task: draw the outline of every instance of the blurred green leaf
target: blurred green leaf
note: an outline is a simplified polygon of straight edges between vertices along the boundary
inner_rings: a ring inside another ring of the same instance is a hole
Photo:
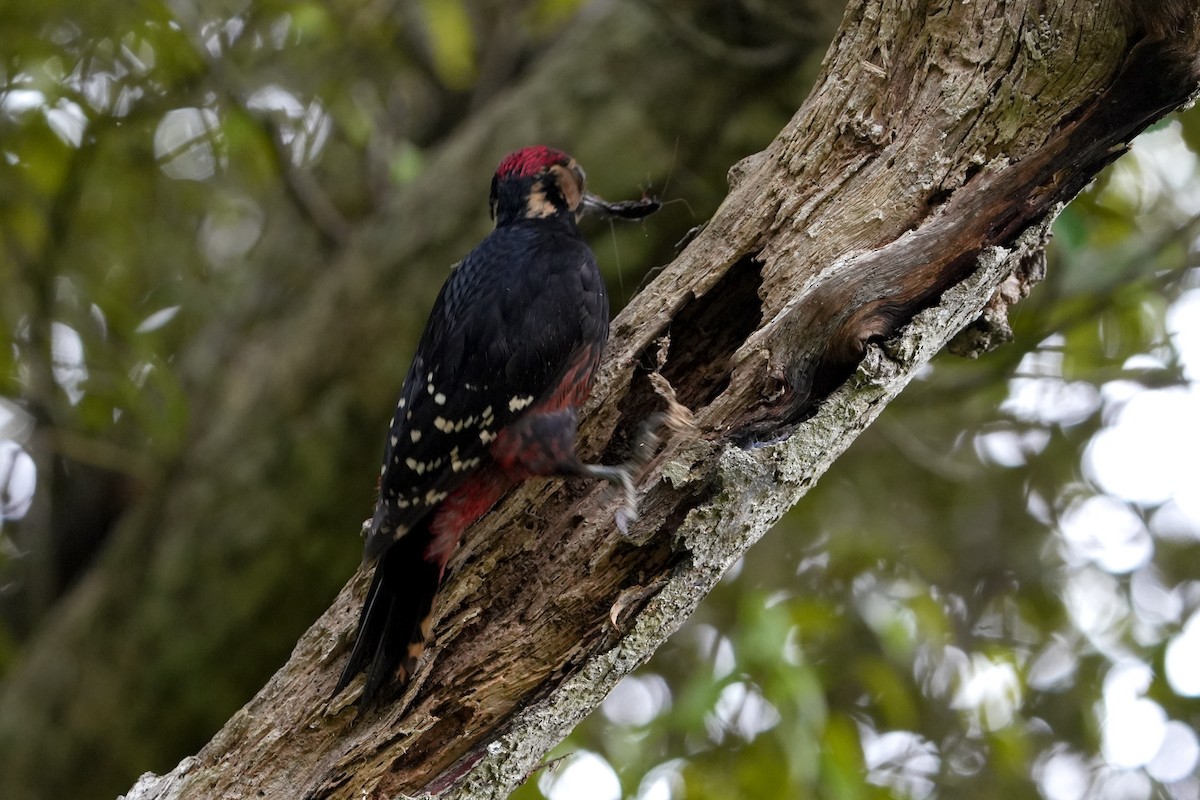
[[[435,68],[442,82],[450,89],[465,90],[472,84],[476,76],[475,37],[465,5],[461,0],[421,0]]]

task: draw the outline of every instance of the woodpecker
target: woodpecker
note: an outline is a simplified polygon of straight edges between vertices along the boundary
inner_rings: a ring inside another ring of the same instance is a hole
[[[356,642],[334,692],[335,696],[364,668],[368,674],[358,702],[360,711],[371,705],[386,682],[406,683],[429,635],[429,616],[448,561],[466,528],[487,512],[510,487],[533,476],[581,476],[607,480],[624,488],[626,505],[618,515],[618,526],[635,515],[631,465],[605,466],[580,463],[575,451],[578,412],[588,394],[608,333],[609,299],[594,257],[576,225],[585,208],[634,219],[658,209],[656,200],[609,204],[585,192],[585,173],[570,156],[546,146],[520,149],[501,160],[491,184],[490,206],[495,229],[455,267],[437,297],[403,385],[386,442],[374,517],[366,524],[365,563],[374,563],[374,574],[357,627]]]

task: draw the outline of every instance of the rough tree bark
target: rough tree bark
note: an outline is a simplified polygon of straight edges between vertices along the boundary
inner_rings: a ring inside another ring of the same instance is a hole
[[[931,356],[974,319],[993,318],[1038,275],[1038,256],[1054,214],[1146,125],[1188,100],[1200,80],[1200,14],[1190,2],[967,2],[852,1],[812,94],[770,147],[731,170],[731,194],[702,232],[618,318],[581,436],[586,454],[616,461],[638,422],[672,393],[695,417],[672,437],[642,480],[642,516],[632,529],[642,546],[623,541],[611,525],[615,501],[603,488],[551,480],[522,487],[475,527],[452,563],[453,575],[436,608],[435,639],[410,688],[397,703],[352,724],[351,696],[329,702],[365,584],[357,575],[298,644],[290,660],[199,754],[165,777],[144,776],[128,798],[289,797],[377,797],[424,793],[457,798],[503,797],[624,674],[647,659],[736,559],[795,501]]]

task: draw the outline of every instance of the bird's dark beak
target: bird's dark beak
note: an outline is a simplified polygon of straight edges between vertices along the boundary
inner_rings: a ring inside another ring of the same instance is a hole
[[[603,216],[606,202],[597,196],[590,193],[584,193],[580,212],[588,214],[595,214]]]
[[[584,193],[580,209],[582,214],[592,214],[605,218],[618,218],[632,220],[641,219],[654,213],[661,208],[661,202],[655,198],[647,196],[639,200],[614,202],[609,202],[598,196],[590,193]]]

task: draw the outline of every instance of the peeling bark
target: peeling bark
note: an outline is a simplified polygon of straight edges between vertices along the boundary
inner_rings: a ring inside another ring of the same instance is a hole
[[[642,547],[621,539],[611,521],[617,502],[604,487],[550,480],[523,486],[473,528],[451,563],[452,577],[436,605],[434,639],[404,696],[355,723],[349,695],[328,702],[366,584],[358,574],[300,641],[285,667],[200,753],[163,778],[144,777],[127,798],[271,797],[350,798],[422,794],[461,798],[503,797],[628,672],[645,661],[739,556],[803,494],[931,356],[990,307],[994,331],[1003,305],[1033,278],[1052,217],[1146,125],[1188,100],[1200,79],[1200,11],[1174,2],[943,2],[852,1],[809,98],[768,149],[731,169],[732,192],[713,219],[613,323],[613,334],[580,436],[585,456],[617,461],[641,418],[664,403],[649,376],[657,370],[693,414],[695,429],[670,440],[642,478],[642,516],[630,529]]]

